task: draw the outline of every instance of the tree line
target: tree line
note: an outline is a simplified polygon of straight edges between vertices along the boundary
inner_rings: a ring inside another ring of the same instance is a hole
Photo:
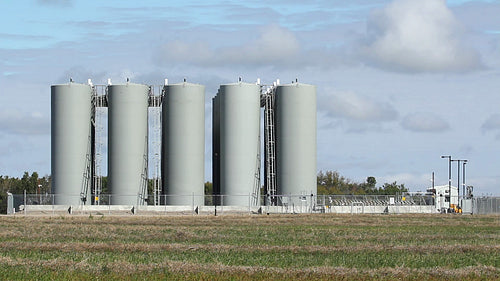
[[[395,181],[391,183],[385,183],[382,185],[377,187],[377,183],[376,178],[371,176],[366,178],[365,182],[360,183],[354,182],[342,176],[336,171],[320,171],[317,175],[317,190],[318,194],[331,195],[333,194],[344,195],[350,194],[355,195],[394,195],[400,193],[408,192],[408,190],[403,184],[399,184]]]
[[[408,192],[408,189],[402,184],[398,184],[396,181],[392,183],[385,183],[377,188],[377,182],[375,177],[368,177],[364,182],[360,183],[354,182],[349,179],[342,176],[336,171],[320,171],[317,175],[317,191],[319,195],[331,195],[335,194],[342,195],[394,195],[400,193]],[[26,172],[20,178],[5,176],[0,176],[0,213],[6,213],[7,203],[7,192],[14,194],[23,194],[25,190],[27,194],[51,194],[51,175],[46,175],[41,178],[37,172],[30,173]],[[213,184],[207,181],[204,188],[206,195],[212,195]],[[102,177],[102,193],[107,193],[108,187],[107,177]],[[148,182],[148,191],[151,195],[153,191],[153,183],[150,179]]]
[[[47,175],[42,177],[41,178],[37,172],[32,172],[30,175],[28,172],[24,172],[23,176],[19,178],[15,177],[3,176],[0,175],[0,213],[5,214],[7,209],[7,192],[14,194],[23,194],[25,190],[27,194],[51,194],[51,177]]]

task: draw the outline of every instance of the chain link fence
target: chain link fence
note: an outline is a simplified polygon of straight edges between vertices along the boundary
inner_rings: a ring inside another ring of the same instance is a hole
[[[438,213],[443,211],[442,203],[433,196],[424,194],[378,195],[298,195],[256,196],[252,194],[244,195],[208,195],[204,196],[190,195],[179,196],[169,195],[164,195],[157,197],[150,196],[143,198],[136,196],[119,196],[131,198],[131,202],[139,202],[129,206],[113,205],[113,200],[115,196],[103,194],[98,198],[90,198],[84,203],[79,196],[63,196],[70,202],[80,202],[77,206],[71,203],[55,205],[59,196],[51,194],[12,194],[8,193],[7,214],[36,212],[48,213],[82,211],[99,211],[108,213],[124,211],[136,212],[183,213],[242,213],[375,213]],[[461,201],[470,211],[466,213],[479,214],[500,214],[500,197],[479,197]],[[171,204],[167,202],[184,202],[181,204]],[[469,208],[467,204],[472,204]]]
[[[474,199],[473,212],[473,213],[478,214],[500,214],[500,197],[479,197]]]

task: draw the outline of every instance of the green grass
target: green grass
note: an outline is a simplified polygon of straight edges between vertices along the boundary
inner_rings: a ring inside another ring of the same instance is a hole
[[[227,216],[153,216],[149,217],[135,216],[126,217],[90,216],[42,217],[0,216],[0,279],[5,280],[166,280],[314,280],[391,280],[400,278],[407,280],[500,280],[500,216],[424,215],[326,215]]]

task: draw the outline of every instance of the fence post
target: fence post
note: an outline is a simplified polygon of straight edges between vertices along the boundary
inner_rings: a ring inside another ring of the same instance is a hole
[[[23,198],[24,202],[24,215],[28,214],[27,213],[27,199],[26,190],[24,190],[24,200]]]
[[[167,211],[167,201],[166,203],[167,199],[167,195],[163,194],[165,195],[160,195],[160,197],[163,197],[163,201],[159,201],[164,203],[164,208],[165,214],[166,216],[168,212]]]

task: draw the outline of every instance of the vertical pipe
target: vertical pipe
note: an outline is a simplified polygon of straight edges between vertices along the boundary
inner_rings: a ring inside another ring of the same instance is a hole
[[[212,179],[213,183],[212,188],[212,201],[215,206],[220,205],[220,199],[219,195],[221,194],[220,189],[220,128],[220,105],[218,93],[212,100],[213,107],[212,112]]]

